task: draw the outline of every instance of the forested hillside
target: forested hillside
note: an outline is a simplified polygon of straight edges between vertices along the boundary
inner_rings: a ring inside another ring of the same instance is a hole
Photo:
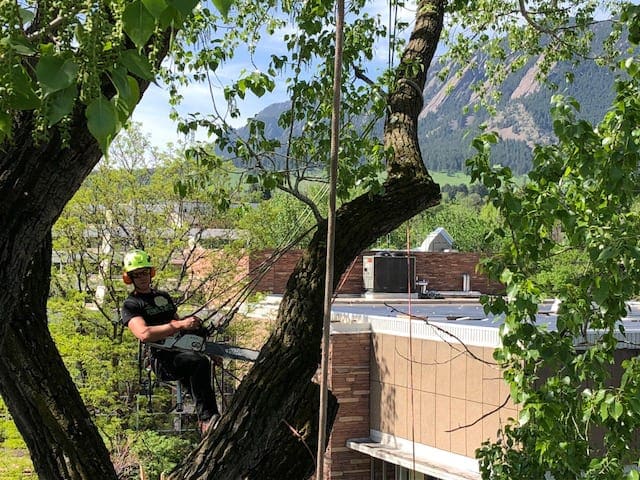
[[[478,59],[475,68],[459,69],[451,68],[448,76],[443,80],[438,76],[442,69],[451,66],[436,64],[432,66],[424,92],[425,105],[420,117],[421,145],[427,167],[432,170],[450,173],[464,171],[465,160],[471,155],[470,143],[483,123],[500,133],[502,141],[492,151],[493,162],[508,166],[517,174],[527,173],[531,166],[531,148],[534,143],[547,143],[554,138],[549,114],[551,95],[558,94],[574,97],[580,104],[582,118],[595,123],[600,121],[614,94],[612,89],[614,74],[606,68],[599,67],[593,59],[586,59],[577,65],[557,64],[549,76],[550,80],[558,88],[542,85],[537,81],[538,63],[536,59],[530,60],[525,67],[508,76],[500,88],[500,98],[496,105],[495,116],[488,115],[485,110],[472,108],[479,101],[471,86],[475,83],[487,81],[478,73],[484,71],[482,59]],[[278,125],[278,116],[287,109],[289,104],[285,102],[271,105],[255,117],[265,123],[265,137],[279,139],[283,145],[287,136]],[[594,26],[595,38],[601,38],[609,33],[609,23],[602,23]],[[372,130],[382,136],[382,122]],[[247,137],[247,127],[237,131],[240,136]],[[567,72],[573,75],[573,83],[566,83]],[[515,55],[510,61],[516,61]]]

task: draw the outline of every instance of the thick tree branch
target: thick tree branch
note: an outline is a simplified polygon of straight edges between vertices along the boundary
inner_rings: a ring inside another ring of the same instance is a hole
[[[283,428],[285,420],[305,439],[305,443],[313,452],[316,448],[318,388],[312,381],[320,361],[320,341],[322,333],[324,283],[326,252],[326,223],[321,223],[308,248],[290,278],[279,309],[277,327],[263,348],[258,360],[241,384],[232,404],[216,428],[189,458],[170,475],[171,480],[215,478],[219,480],[254,479],[309,478],[314,468],[312,460],[298,439],[292,439],[290,428]],[[407,64],[419,65],[421,73],[407,77],[421,92],[439,38],[446,0],[420,2],[419,9],[423,13],[408,44],[404,67],[398,70],[397,91],[391,95],[391,120],[386,121],[385,142],[395,152],[389,163],[390,175],[380,195],[363,195],[342,206],[336,214],[336,254],[334,261],[336,284],[357,255],[379,237],[391,231],[412,216],[440,202],[440,191],[425,169],[417,142],[417,119],[422,104],[421,95],[402,80],[411,69],[406,68]],[[328,425],[333,424],[330,415]]]

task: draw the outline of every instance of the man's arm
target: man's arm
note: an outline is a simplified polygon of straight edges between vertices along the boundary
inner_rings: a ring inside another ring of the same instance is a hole
[[[193,316],[187,317],[181,320],[177,318],[172,320],[167,324],[151,326],[147,324],[142,316],[136,316],[129,319],[128,326],[132,333],[142,342],[155,342],[166,338],[182,330],[194,330],[200,327],[201,324],[199,319]]]

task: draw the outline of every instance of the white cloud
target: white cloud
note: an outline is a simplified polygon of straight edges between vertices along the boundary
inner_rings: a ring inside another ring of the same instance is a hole
[[[273,103],[284,101],[286,97],[283,83],[277,84],[275,91],[258,98],[248,91],[244,100],[238,100],[238,107],[241,113],[240,118],[231,118],[228,113],[227,102],[224,97],[224,84],[228,84],[238,78],[243,70],[247,71],[251,65],[243,62],[227,64],[217,72],[211,86],[207,83],[194,83],[181,89],[182,103],[175,108],[182,117],[197,113],[203,116],[212,115],[216,112],[225,118],[228,123],[235,127],[240,127],[246,124],[246,120]],[[139,104],[133,113],[132,120],[141,124],[142,130],[150,136],[154,145],[162,148],[169,142],[173,143],[185,139],[184,135],[177,131],[178,124],[169,118],[171,110],[168,91],[165,86],[153,84],[148,88]],[[195,136],[195,140],[207,140],[206,131],[200,131]]]

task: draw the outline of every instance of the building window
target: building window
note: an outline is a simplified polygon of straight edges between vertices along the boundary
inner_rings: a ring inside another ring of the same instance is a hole
[[[413,471],[401,466],[396,466],[396,480],[428,480],[428,477],[421,473]]]
[[[416,472],[401,466],[386,462],[380,459],[372,458],[371,461],[371,480],[440,480],[434,477],[418,472]]]
[[[372,458],[371,473],[371,480],[396,480],[395,473],[395,465],[386,462],[382,460],[376,458]]]

